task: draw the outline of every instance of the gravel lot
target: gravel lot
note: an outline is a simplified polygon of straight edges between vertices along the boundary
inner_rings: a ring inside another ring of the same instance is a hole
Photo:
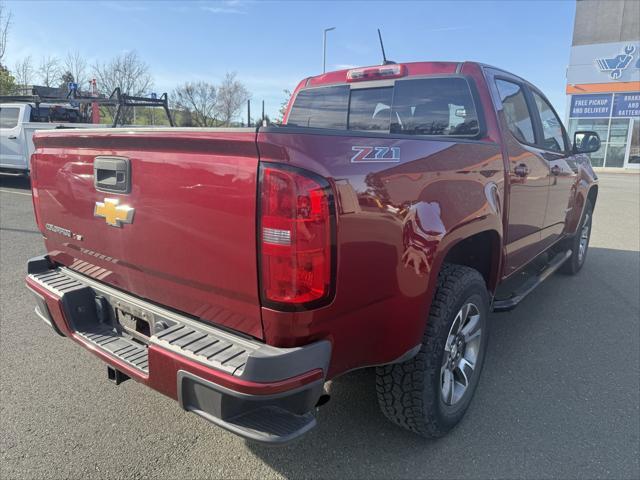
[[[443,440],[427,442],[390,424],[377,409],[373,374],[369,369],[352,373],[331,382],[332,401],[319,412],[319,426],[302,440],[283,448],[266,448],[246,442],[184,411],[173,401],[131,380],[117,387],[107,381],[105,365],[74,343],[57,336],[34,315],[32,302],[23,282],[27,258],[43,253],[43,244],[33,220],[30,192],[24,180],[0,177],[0,476],[4,478],[313,478],[639,478],[640,383],[640,175],[602,175],[588,260],[578,277],[553,276],[512,312],[491,317],[491,343],[479,389],[464,422]]]

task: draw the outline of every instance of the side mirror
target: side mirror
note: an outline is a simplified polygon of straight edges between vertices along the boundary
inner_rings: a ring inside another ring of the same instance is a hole
[[[573,153],[590,153],[598,151],[600,149],[601,143],[599,136],[595,131],[576,131],[574,134]]]

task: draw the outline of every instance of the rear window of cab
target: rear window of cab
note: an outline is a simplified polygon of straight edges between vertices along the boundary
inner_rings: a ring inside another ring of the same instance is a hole
[[[381,133],[438,136],[475,137],[480,133],[478,113],[468,81],[463,77],[438,77],[430,78],[398,80],[391,86],[387,85],[379,87],[361,88],[354,84],[348,84],[304,89],[298,92],[286,123],[290,126],[337,129]]]

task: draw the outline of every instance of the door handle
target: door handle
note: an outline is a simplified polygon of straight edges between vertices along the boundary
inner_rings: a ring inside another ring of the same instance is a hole
[[[560,175],[561,173],[561,169],[559,166],[555,165],[551,168],[551,173],[556,176]]]
[[[16,135],[11,135],[7,137],[9,138],[8,139],[14,140],[18,138],[17,137]]]
[[[529,173],[529,168],[524,164],[519,164],[514,168],[514,172],[516,176],[522,177],[526,177]]]

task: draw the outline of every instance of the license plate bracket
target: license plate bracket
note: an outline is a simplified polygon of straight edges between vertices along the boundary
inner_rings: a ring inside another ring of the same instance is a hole
[[[114,307],[115,318],[118,328],[124,331],[133,337],[147,343],[151,334],[152,320],[150,315],[134,306],[128,305],[122,302],[118,301]]]

